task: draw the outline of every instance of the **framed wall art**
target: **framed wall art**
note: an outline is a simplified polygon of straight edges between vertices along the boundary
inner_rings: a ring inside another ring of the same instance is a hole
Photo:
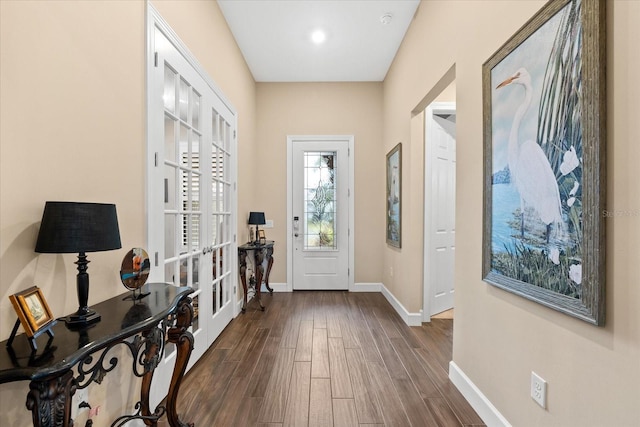
[[[605,4],[603,0],[560,0],[549,2],[491,57],[483,66],[484,174],[483,261],[483,281],[596,325],[604,325],[605,271],[605,226],[603,217],[605,198],[605,140],[606,136],[605,91]]]
[[[402,187],[401,183],[402,175],[402,148],[400,142],[386,155],[386,242],[390,245],[401,249],[401,209]]]

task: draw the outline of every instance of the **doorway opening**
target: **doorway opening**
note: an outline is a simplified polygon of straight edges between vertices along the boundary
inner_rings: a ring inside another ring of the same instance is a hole
[[[452,319],[454,303],[455,219],[456,149],[456,108],[454,102],[436,102],[429,105],[424,112],[425,169],[424,206],[424,286],[423,321],[429,321],[433,315]]]
[[[411,137],[423,142],[424,152],[424,206],[423,239],[423,289],[422,322],[430,322],[432,317],[453,318],[453,309],[455,254],[455,181],[456,177],[455,162],[456,101],[455,64],[453,64],[434,86],[416,106],[412,111],[416,132]]]

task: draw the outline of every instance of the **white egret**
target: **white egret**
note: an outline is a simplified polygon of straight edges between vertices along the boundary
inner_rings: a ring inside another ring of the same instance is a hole
[[[547,227],[546,239],[548,243],[551,225],[554,222],[558,228],[562,225],[562,219],[561,204],[557,182],[548,159],[541,148],[535,141],[529,140],[519,144],[519,129],[521,121],[532,101],[532,93],[531,78],[526,69],[520,68],[515,74],[498,85],[497,89],[513,84],[524,86],[525,96],[524,100],[515,113],[509,137],[507,158],[511,179],[520,195],[521,209],[521,235],[524,236],[524,210],[525,204],[533,208]]]

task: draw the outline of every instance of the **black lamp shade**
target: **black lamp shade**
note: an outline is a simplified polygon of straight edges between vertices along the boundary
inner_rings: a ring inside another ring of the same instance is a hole
[[[265,216],[264,212],[250,212],[248,223],[250,225],[265,225],[266,223]]]
[[[73,253],[107,251],[122,248],[115,204],[68,202],[54,202],[48,201],[45,205],[44,211],[36,245],[35,252],[42,253]]]
[[[68,328],[82,328],[101,319],[101,315],[88,307],[89,283],[87,252],[107,251],[121,248],[121,242],[115,204],[67,202],[46,202],[35,250],[39,253],[78,253],[78,258],[76,262],[78,273],[76,278],[79,307],[77,312],[64,318]]]

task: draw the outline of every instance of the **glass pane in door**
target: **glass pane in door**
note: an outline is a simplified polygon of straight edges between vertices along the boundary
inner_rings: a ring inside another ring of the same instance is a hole
[[[313,152],[304,152],[304,214],[303,218],[304,240],[304,249],[310,249],[333,250],[337,248],[335,215],[336,211],[336,171],[337,152]]]

